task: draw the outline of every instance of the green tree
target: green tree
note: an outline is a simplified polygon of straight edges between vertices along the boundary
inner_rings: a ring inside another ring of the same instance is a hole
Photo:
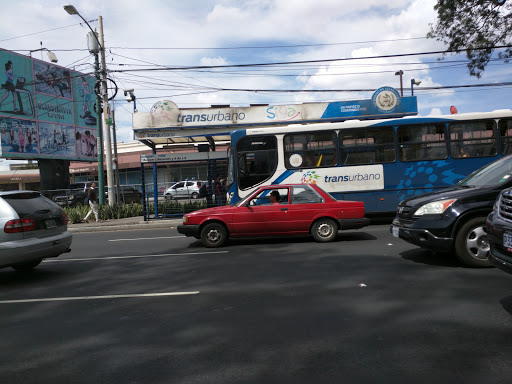
[[[438,16],[436,25],[430,24],[430,31],[426,37],[438,39],[448,45],[448,50],[465,50],[467,57],[470,61],[468,65],[470,75],[480,77],[497,46],[510,46],[498,52],[498,58],[505,59],[512,57],[511,41],[512,37],[512,0],[438,0],[434,8],[437,12]]]

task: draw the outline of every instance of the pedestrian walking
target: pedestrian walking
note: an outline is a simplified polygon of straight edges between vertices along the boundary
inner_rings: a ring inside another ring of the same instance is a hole
[[[89,201],[90,210],[89,211],[85,217],[83,221],[87,222],[88,224],[88,219],[90,216],[93,212],[97,223],[99,220],[98,208],[97,197],[97,193],[95,187],[95,183],[93,182],[90,187],[88,191],[87,197]]]

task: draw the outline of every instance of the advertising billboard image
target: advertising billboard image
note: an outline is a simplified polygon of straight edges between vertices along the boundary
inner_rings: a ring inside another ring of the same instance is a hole
[[[97,161],[96,127],[97,119],[94,110],[94,92],[95,78],[91,76],[36,59],[0,49],[0,123],[1,157],[15,159],[53,159]]]

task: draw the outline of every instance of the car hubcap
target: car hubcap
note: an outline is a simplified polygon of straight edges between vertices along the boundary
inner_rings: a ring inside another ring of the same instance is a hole
[[[210,230],[207,235],[207,238],[210,242],[215,243],[219,241],[221,237],[221,232],[215,229],[214,230]]]
[[[469,253],[474,257],[480,259],[487,259],[489,250],[490,248],[487,236],[486,228],[482,226],[479,226],[470,231],[466,239],[466,246]]]
[[[332,226],[330,224],[326,223],[321,223],[323,224],[320,224],[317,231],[318,235],[325,238],[330,236],[332,234],[333,230]]]

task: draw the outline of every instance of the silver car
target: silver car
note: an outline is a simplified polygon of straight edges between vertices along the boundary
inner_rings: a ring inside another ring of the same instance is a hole
[[[168,199],[188,198],[197,199],[199,196],[199,190],[203,182],[201,181],[182,181],[175,184],[166,190],[164,194],[165,199],[170,200]]]
[[[0,268],[11,267],[17,270],[29,270],[35,268],[45,258],[56,257],[63,253],[69,252],[72,241],[72,234],[67,231],[68,218],[65,212],[54,202],[35,191],[17,191],[0,192]]]

